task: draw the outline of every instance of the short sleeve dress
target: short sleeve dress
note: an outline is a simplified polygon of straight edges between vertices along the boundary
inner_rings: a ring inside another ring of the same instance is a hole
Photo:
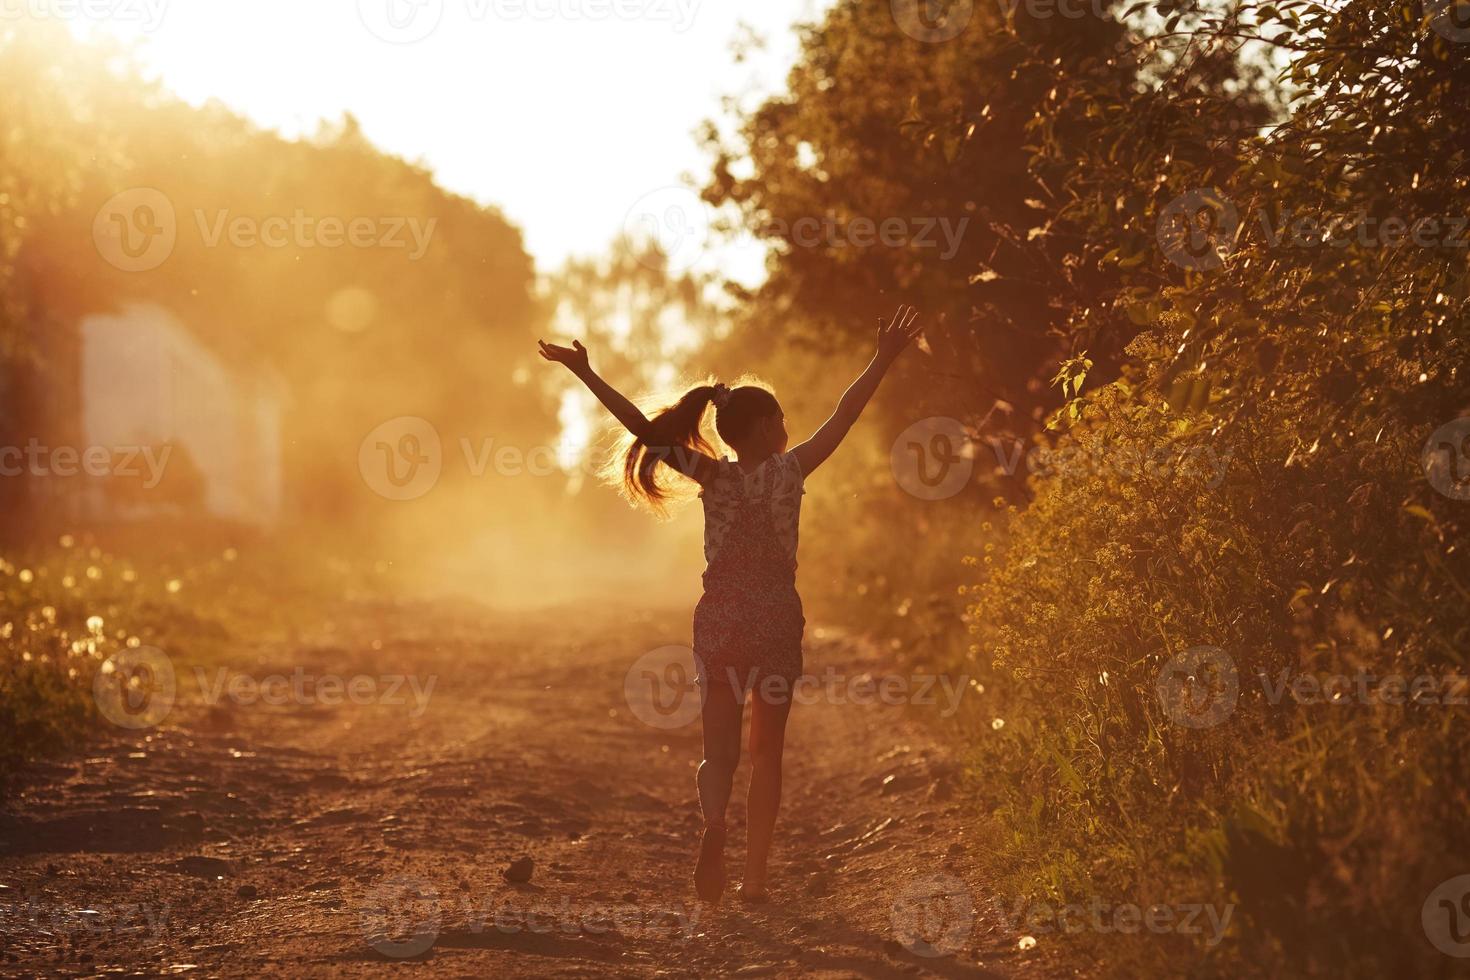
[[[694,614],[694,648],[701,683],[724,683],[746,691],[773,674],[793,683],[802,673],[802,640],[805,621],[795,582],[799,516],[805,481],[796,457],[790,453],[774,454],[748,473],[726,458],[717,462],[715,476],[705,482],[701,495],[705,514],[705,553],[704,592]]]

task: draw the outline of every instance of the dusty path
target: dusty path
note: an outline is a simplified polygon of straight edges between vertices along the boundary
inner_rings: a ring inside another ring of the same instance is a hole
[[[914,708],[822,702],[797,706],[789,729],[787,790],[772,874],[776,904],[755,908],[697,905],[688,876],[698,825],[692,777],[700,746],[697,723],[670,729],[623,687],[630,666],[646,651],[687,638],[687,617],[544,614],[506,618],[462,606],[344,604],[310,636],[242,644],[234,671],[258,681],[272,675],[412,675],[423,702],[405,682],[385,704],[248,704],[249,685],[209,706],[195,672],[178,656],[178,704],[157,730],[118,733],[83,756],[31,769],[0,815],[0,971],[8,975],[225,975],[680,976],[762,975],[978,977],[1057,974],[1026,952],[969,870],[968,808],[954,770]],[[871,652],[811,631],[808,669],[832,665],[848,676],[883,670]],[[743,842],[743,804],[732,811],[731,864],[737,878]],[[521,857],[533,861],[528,883],[507,882],[504,871]],[[749,770],[742,761],[737,801]]]

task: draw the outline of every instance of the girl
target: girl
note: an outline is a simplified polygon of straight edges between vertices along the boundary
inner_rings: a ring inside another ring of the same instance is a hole
[[[732,389],[722,384],[698,386],[651,419],[592,370],[585,347],[576,340],[570,348],[540,342],[541,357],[567,366],[633,436],[622,463],[621,484],[625,495],[658,511],[670,493],[659,479],[661,464],[700,484],[705,516],[705,590],[693,617],[694,650],[701,688],[704,755],[696,776],[704,829],[694,876],[698,896],[716,902],[724,891],[725,814],[739,757],[743,706],[747,693],[760,691],[753,701],[749,745],[753,766],[748,795],[748,834],[745,872],[738,894],[745,901],[766,901],[767,860],[780,798],[783,744],[792,686],[802,672],[803,611],[795,586],[799,510],[805,480],[834,452],[871,398],[887,370],[919,330],[913,326],[918,311],[902,306],[886,326],[879,318],[877,350],[869,365],[843,395],[832,415],[810,439],[788,452],[785,419],[776,397],[762,387],[744,385]],[[737,457],[715,459],[701,427],[708,405],[715,405],[715,430]]]

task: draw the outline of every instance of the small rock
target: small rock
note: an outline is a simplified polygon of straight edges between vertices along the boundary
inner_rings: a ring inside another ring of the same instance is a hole
[[[887,796],[915,789],[925,784],[926,780],[922,774],[915,772],[889,774],[881,783],[880,795]]]
[[[238,897],[248,900],[255,900],[258,896],[258,890],[256,886],[249,884],[245,884],[238,888],[236,893]]]
[[[196,811],[191,811],[179,815],[176,821],[176,826],[184,833],[197,836],[202,835],[205,829],[205,821],[203,815]]]
[[[529,857],[521,857],[512,862],[503,872],[503,877],[508,881],[514,883],[526,883],[531,880],[534,870],[534,861]]]
[[[638,901],[638,896],[636,892],[632,891],[627,891],[622,896],[623,901],[631,903]]]

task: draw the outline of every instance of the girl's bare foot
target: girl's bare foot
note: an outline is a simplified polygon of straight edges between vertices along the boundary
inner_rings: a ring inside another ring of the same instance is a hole
[[[694,874],[696,893],[700,899],[711,902],[718,902],[722,895],[726,884],[726,877],[724,865],[724,848],[726,836],[726,830],[724,826],[706,825],[702,837],[699,854]]]
[[[737,897],[741,902],[749,904],[764,904],[771,900],[764,884],[748,879],[737,888]]]

